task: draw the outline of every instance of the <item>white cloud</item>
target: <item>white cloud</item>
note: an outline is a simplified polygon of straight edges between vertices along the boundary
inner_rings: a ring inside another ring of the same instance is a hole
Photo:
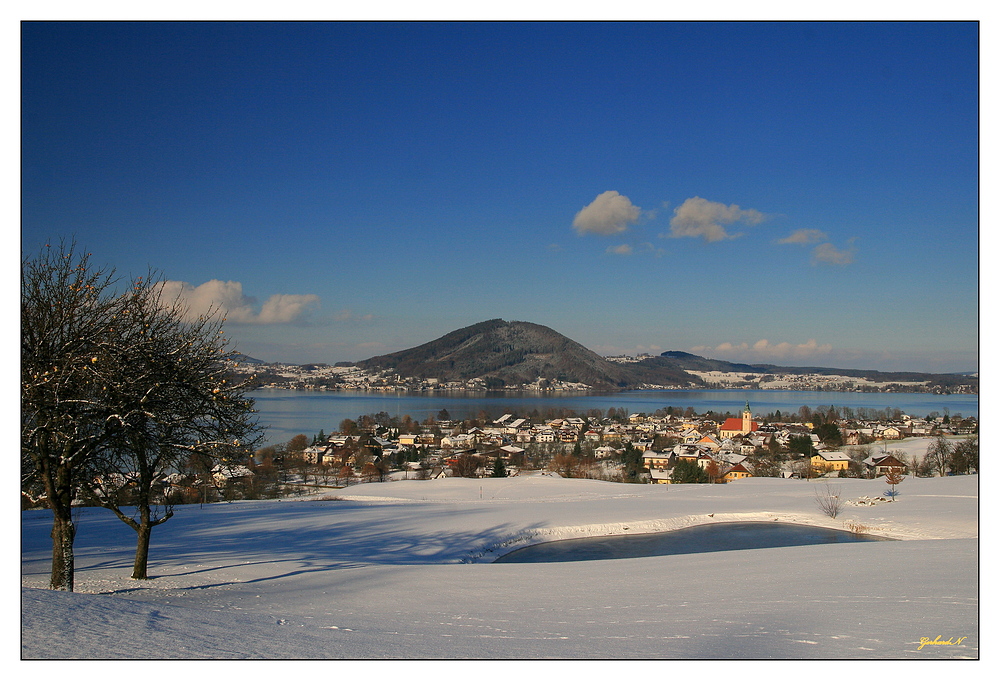
[[[698,197],[692,197],[676,208],[670,223],[670,237],[701,237],[710,242],[739,237],[740,233],[732,234],[726,231],[726,226],[738,223],[749,225],[755,225],[765,220],[767,216],[756,209],[743,209],[734,204],[727,206],[722,203],[709,201]]]
[[[598,195],[593,202],[579,211],[576,215],[572,224],[579,235],[588,234],[611,235],[626,231],[629,225],[638,221],[640,216],[640,208],[633,205],[629,199],[616,191],[610,190]]]
[[[824,263],[838,265],[845,265],[853,263],[856,250],[852,247],[845,249],[839,249],[830,243],[824,243],[819,245],[813,250],[812,259],[813,264]]]
[[[820,242],[827,238],[826,233],[815,229],[800,229],[795,231],[785,238],[777,241],[780,244],[807,244]]]
[[[272,324],[280,324],[289,323],[297,319],[310,307],[319,301],[318,295],[310,294],[274,294],[264,304],[259,315],[255,318],[248,318],[248,323]]]
[[[622,245],[607,248],[606,252],[610,254],[623,255],[627,256],[632,254],[633,250],[631,246],[627,244],[620,244]]]
[[[305,311],[319,302],[319,297],[313,294],[276,294],[270,297],[257,313],[255,299],[244,295],[241,282],[216,280],[212,279],[196,287],[186,282],[166,281],[161,284],[161,297],[166,302],[177,300],[187,309],[188,319],[216,312],[225,317],[228,322],[238,324],[286,324],[298,320]]]
[[[690,350],[694,353],[734,361],[754,363],[810,359],[830,355],[833,350],[832,344],[819,344],[815,339],[811,339],[804,343],[796,344],[786,342],[772,343],[766,339],[762,339],[752,344],[724,342],[716,346],[696,346]]]

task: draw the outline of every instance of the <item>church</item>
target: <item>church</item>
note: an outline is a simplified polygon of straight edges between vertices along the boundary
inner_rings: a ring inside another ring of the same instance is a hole
[[[745,435],[757,431],[760,427],[758,423],[752,420],[752,414],[749,405],[748,400],[742,414],[742,418],[728,418],[721,426],[719,432],[720,439],[725,439],[734,437],[740,435]]]

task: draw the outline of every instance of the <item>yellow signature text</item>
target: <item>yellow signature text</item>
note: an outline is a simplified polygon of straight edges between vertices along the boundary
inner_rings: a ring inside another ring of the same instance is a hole
[[[921,637],[918,650],[921,650],[924,646],[933,645],[960,645],[969,637],[960,637],[956,640],[952,637],[946,640],[942,640],[942,637],[939,635],[933,640],[928,637]]]

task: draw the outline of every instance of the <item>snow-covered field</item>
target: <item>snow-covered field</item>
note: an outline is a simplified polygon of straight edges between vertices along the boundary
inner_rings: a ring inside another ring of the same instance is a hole
[[[537,474],[507,479],[450,479],[361,485],[334,492],[338,497],[177,507],[175,518],[154,530],[148,582],[129,579],[135,534],[106,510],[80,509],[75,593],[47,591],[51,518],[47,511],[22,512],[21,649],[23,658],[161,659],[166,658],[393,658],[422,659],[453,658],[926,659],[979,657],[978,476],[904,480],[897,502],[845,507],[834,521],[818,511],[814,493],[827,482],[752,478],[727,485],[628,485]],[[530,543],[582,536],[650,532],[732,520],[782,521],[840,528],[859,522],[875,533],[905,541],[821,545],[584,562],[537,564],[492,564],[493,557]],[[884,480],[832,480],[844,499],[880,496],[887,487]]]

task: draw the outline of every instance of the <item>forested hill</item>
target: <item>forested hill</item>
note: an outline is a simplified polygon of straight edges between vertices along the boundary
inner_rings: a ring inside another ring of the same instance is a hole
[[[367,370],[390,369],[405,377],[437,378],[444,382],[483,378],[490,388],[534,383],[539,378],[572,383],[583,383],[598,389],[623,389],[644,384],[673,385],[701,385],[701,380],[674,366],[669,362],[655,361],[648,367],[613,363],[581,345],[547,327],[531,323],[494,319],[456,330],[438,339],[411,349],[371,358],[355,364]]]

